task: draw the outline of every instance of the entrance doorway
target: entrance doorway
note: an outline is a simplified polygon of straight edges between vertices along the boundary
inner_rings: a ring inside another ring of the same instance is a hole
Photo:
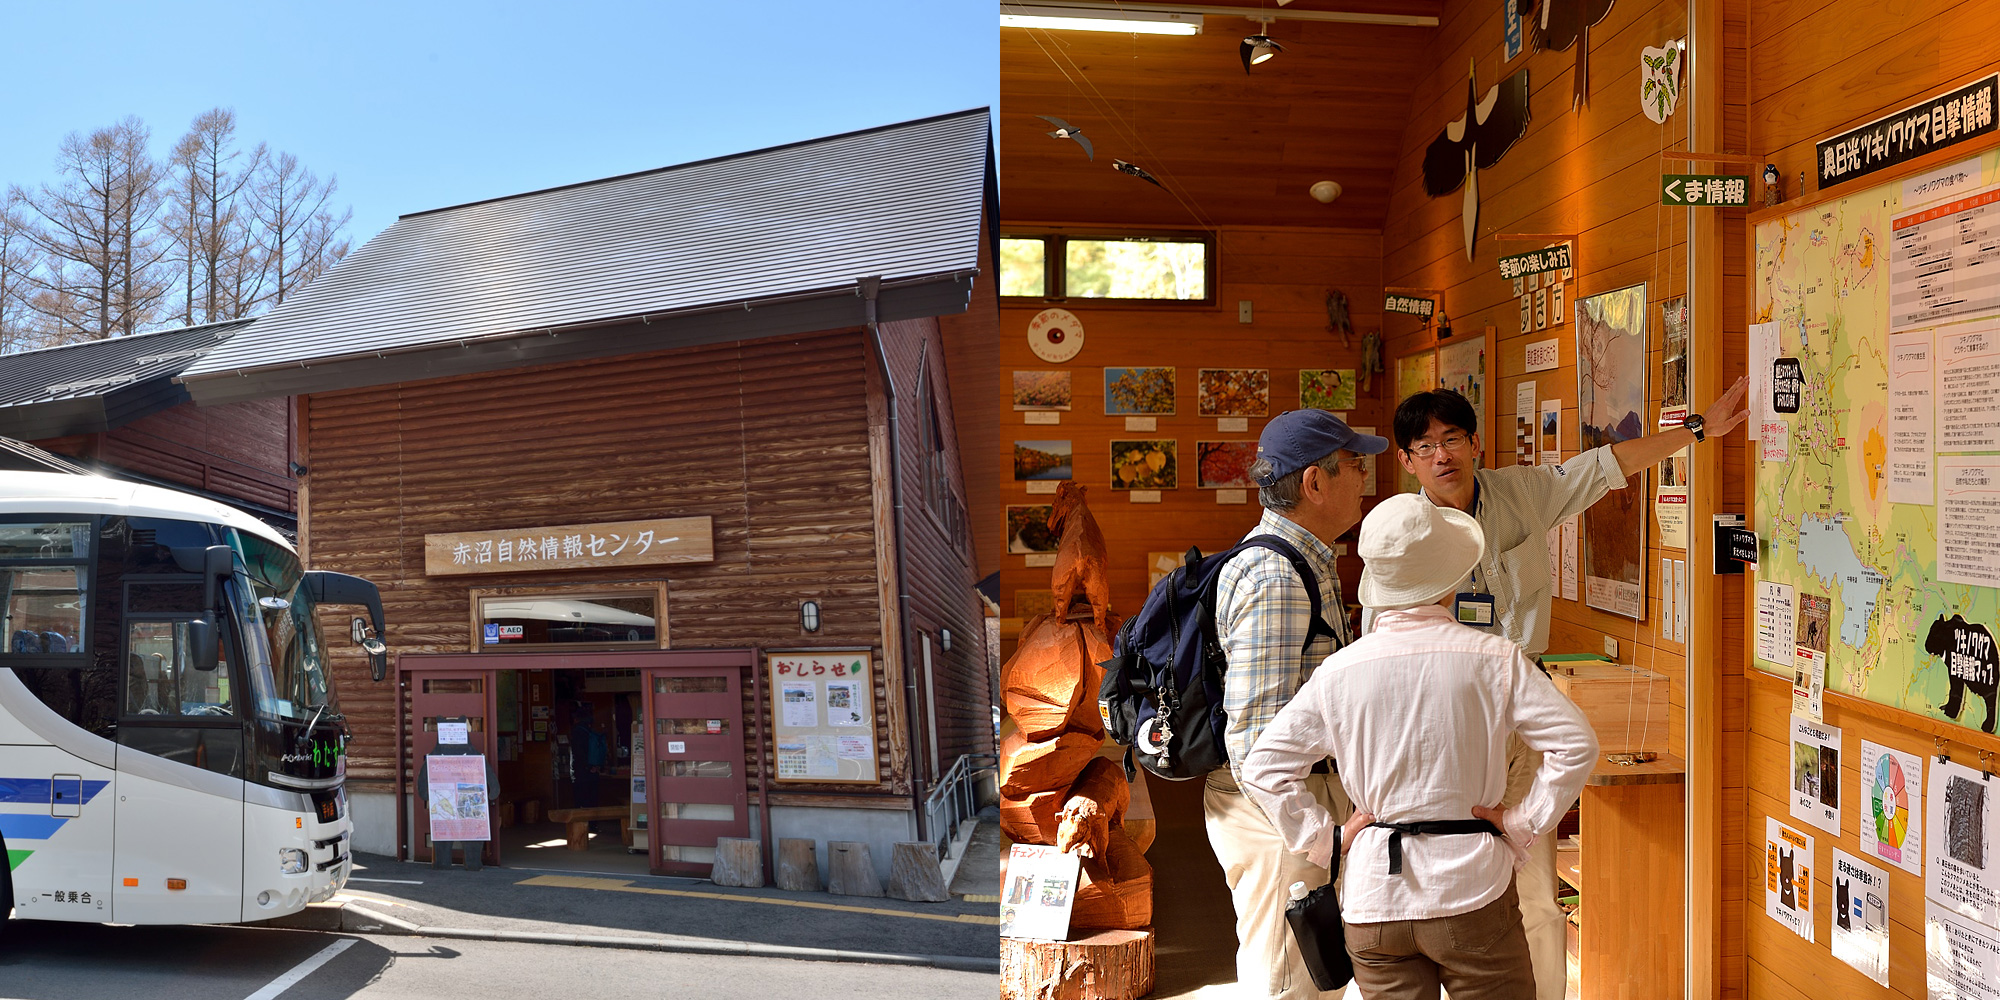
[[[752,751],[744,725],[743,679],[757,661],[752,650],[573,653],[410,654],[397,663],[411,702],[400,744],[406,774],[423,781],[423,757],[436,749],[436,719],[465,716],[474,751],[487,754],[497,781],[489,793],[494,833],[484,856],[489,863],[576,871],[708,875],[717,838],[750,836],[747,789]],[[402,838],[407,857],[421,861],[432,858],[426,816],[420,809],[409,817]]]

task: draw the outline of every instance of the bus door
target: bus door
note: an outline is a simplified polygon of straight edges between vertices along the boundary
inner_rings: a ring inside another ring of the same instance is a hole
[[[232,643],[224,636],[215,671],[198,670],[193,667],[187,612],[171,613],[164,607],[199,608],[200,579],[127,580],[122,642],[121,712],[117,735],[119,771],[113,871],[113,922],[237,922],[243,920],[243,801],[247,765],[242,701],[246,693],[233,669]]]
[[[432,855],[427,809],[420,807],[426,800],[421,784],[426,780],[425,756],[438,752],[438,720],[463,717],[467,723],[469,747],[452,749],[452,753],[468,750],[483,755],[492,764],[494,748],[488,723],[495,717],[495,672],[487,669],[411,669],[409,678],[413,720],[411,772],[417,784],[413,792],[419,805],[412,839],[414,860],[429,861]],[[500,863],[497,836],[487,842],[482,856],[486,864]]]

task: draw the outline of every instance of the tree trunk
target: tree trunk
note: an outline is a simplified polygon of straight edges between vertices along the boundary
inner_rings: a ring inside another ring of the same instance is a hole
[[[816,841],[809,838],[780,838],[777,863],[776,884],[778,888],[790,891],[802,891],[819,892],[821,887],[816,857]]]
[[[912,901],[935,902],[949,901],[951,896],[943,878],[935,844],[924,842],[898,842],[893,845],[892,864],[887,892],[890,897]]]
[[[1002,1000],[1136,1000],[1152,991],[1154,983],[1154,934],[1150,928],[1139,930],[1104,930],[1074,941],[1054,942],[1003,939],[1000,943]]]
[[[759,843],[755,839],[722,837],[717,840],[711,876],[711,881],[717,885],[743,887],[763,887],[764,881]]]
[[[865,842],[849,842],[829,841],[829,859],[828,894],[881,897],[884,891],[872,863],[869,847]]]

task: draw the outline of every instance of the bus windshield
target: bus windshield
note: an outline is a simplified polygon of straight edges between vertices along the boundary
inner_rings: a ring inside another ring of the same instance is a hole
[[[309,591],[301,585],[304,576],[298,557],[284,547],[251,534],[231,530],[230,535],[247,574],[250,588],[230,587],[243,632],[248,676],[260,715],[305,722],[324,709],[326,717],[340,715],[328,673],[323,643]]]

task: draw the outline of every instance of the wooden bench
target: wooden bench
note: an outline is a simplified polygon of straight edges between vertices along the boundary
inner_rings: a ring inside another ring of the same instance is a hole
[[[552,821],[566,824],[567,849],[574,851],[587,851],[589,846],[589,825],[592,821],[617,819],[620,825],[621,840],[627,836],[627,824],[629,820],[629,807],[624,805],[549,810],[546,815]]]

